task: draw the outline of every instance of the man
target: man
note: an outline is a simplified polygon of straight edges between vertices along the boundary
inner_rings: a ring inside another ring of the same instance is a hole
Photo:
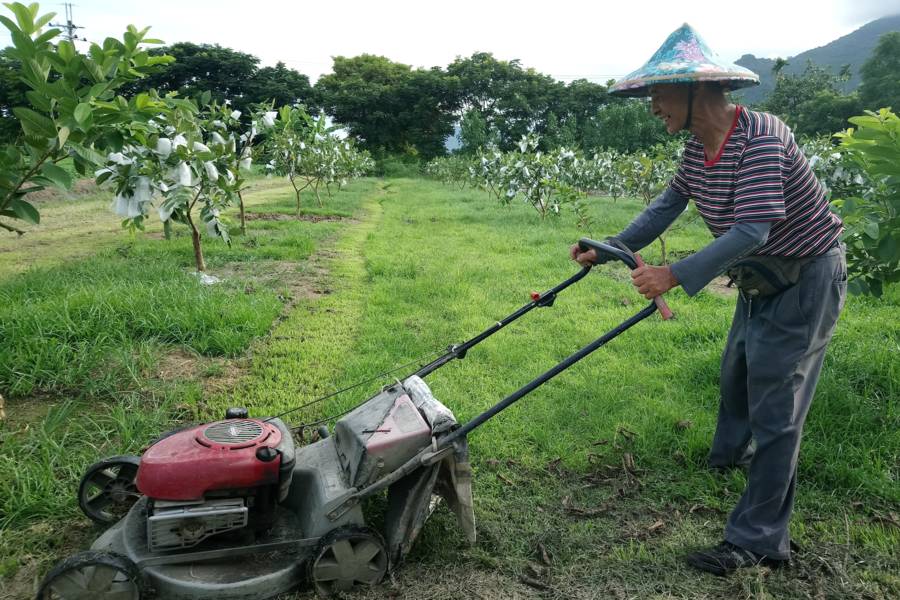
[[[825,195],[787,126],[774,116],[731,104],[724,91],[758,83],[758,77],[747,69],[723,62],[687,23],[672,34],[646,65],[615,84],[609,92],[630,96],[650,96],[653,114],[663,120],[670,135],[686,128],[691,134],[678,171],[667,189],[614,239],[635,251],[649,244],[677,218],[691,198],[715,239],[698,252],[669,266],[644,266],[632,271],[633,284],[649,299],[679,285],[692,297],[716,276],[726,271],[738,282],[740,294],[721,364],[719,417],[709,457],[709,466],[720,469],[749,465],[748,485],[728,519],[722,544],[687,555],[690,565],[720,575],[759,563],[779,567],[790,560],[789,520],[793,505],[798,454],[802,430],[826,350],[845,299],[847,274],[840,219],[830,211]],[[583,265],[605,261],[592,250],[582,253],[576,244],[571,257]]]

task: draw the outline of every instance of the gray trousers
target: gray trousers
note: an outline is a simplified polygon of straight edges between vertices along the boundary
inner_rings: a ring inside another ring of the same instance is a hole
[[[788,525],[793,506],[799,448],[803,426],[814,393],[826,350],[845,300],[847,276],[844,246],[840,245],[804,265],[799,283],[779,294],[761,299],[739,298],[721,365],[720,391],[721,395],[717,426],[709,458],[711,467],[726,467],[749,464],[748,483],[738,503],[729,516],[725,531],[725,540],[745,549],[774,558],[783,559],[790,557],[790,539]]]

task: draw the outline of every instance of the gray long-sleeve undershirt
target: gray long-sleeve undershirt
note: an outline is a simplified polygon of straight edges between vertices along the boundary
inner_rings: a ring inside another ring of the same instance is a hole
[[[771,226],[771,222],[756,222],[738,221],[732,228],[697,252],[671,265],[672,273],[689,296],[695,295],[716,276],[722,273],[741,258],[749,254],[766,243]],[[616,237],[633,251],[638,251],[652,242],[686,209],[689,199],[668,187]]]

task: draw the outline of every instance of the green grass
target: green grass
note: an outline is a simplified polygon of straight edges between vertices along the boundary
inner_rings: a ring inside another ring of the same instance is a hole
[[[62,404],[54,391],[74,385],[86,399],[100,369],[88,382],[73,375],[65,386],[34,385],[46,397],[19,405],[53,404],[49,414],[0,425],[0,527],[0,579],[19,584],[94,535],[77,517],[73,491],[83,467],[104,455],[135,451],[173,421],[219,416],[228,405],[248,405],[254,415],[271,414],[466,339],[528,301],[530,290],[545,290],[575,272],[566,247],[582,234],[568,217],[542,222],[526,206],[499,207],[478,190],[455,191],[430,181],[363,181],[306,213],[352,217],[343,221],[252,220],[230,248],[208,244],[210,271],[227,277],[217,294],[191,288],[189,239],[98,240],[99,253],[84,263],[61,258],[64,231],[36,255],[37,268],[23,274],[10,270],[0,290],[14,290],[13,299],[42,298],[13,317],[36,325],[4,335],[37,347],[49,345],[37,323],[76,328],[63,309],[72,290],[96,289],[82,306],[111,307],[83,339],[86,358],[97,332],[127,334],[116,352],[141,360],[125,393],[108,384],[96,397]],[[441,508],[429,522],[391,592],[379,587],[369,598],[391,593],[410,598],[503,597],[586,598],[892,598],[900,594],[896,514],[900,501],[900,415],[898,409],[900,330],[896,317],[900,291],[896,285],[881,300],[851,298],[835,334],[804,433],[793,535],[804,548],[796,569],[782,573],[757,570],[728,579],[706,578],[687,569],[680,558],[686,548],[718,541],[726,514],[744,487],[743,473],[711,474],[703,464],[715,423],[719,358],[735,300],[708,290],[693,299],[676,290],[668,299],[678,318],[669,323],[652,316],[471,434],[479,543],[466,547],[450,513]],[[642,307],[623,266],[606,265],[559,296],[553,308],[536,310],[428,378],[433,391],[464,422]],[[234,354],[242,365],[228,385],[209,391],[203,382],[234,370],[231,363],[208,363],[195,376],[160,383],[147,376],[148,366],[173,344],[203,355]],[[635,201],[595,199],[596,238],[617,231],[641,208]],[[293,214],[295,200],[289,187],[271,185],[252,194],[248,212]],[[371,395],[379,381],[291,418],[307,422],[343,411]],[[695,222],[669,235],[670,252],[688,252],[708,242],[706,230]],[[540,577],[549,587],[541,592],[518,583],[542,545],[553,558]],[[273,297],[291,303],[279,319],[241,312],[242,302],[270,302]],[[178,309],[148,298],[165,298],[172,281],[182,282],[169,299]],[[280,280],[287,263],[303,285]],[[45,526],[73,533],[61,543]],[[239,314],[244,337],[225,313]],[[40,371],[26,360],[14,372]],[[644,253],[649,262],[659,256],[655,246]],[[0,328],[14,322],[1,311]],[[22,537],[36,550],[21,552]],[[17,398],[7,408],[16,419]],[[172,267],[174,276],[152,274]],[[106,301],[119,295],[133,302]],[[633,473],[621,466],[633,459]]]

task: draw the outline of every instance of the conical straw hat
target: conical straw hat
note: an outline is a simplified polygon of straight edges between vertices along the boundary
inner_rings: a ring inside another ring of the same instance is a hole
[[[616,82],[608,92],[622,96],[648,96],[650,86],[663,83],[718,82],[730,89],[735,89],[760,84],[758,75],[741,66],[725,61],[709,48],[696,31],[686,23],[671,34],[645,65]]]

